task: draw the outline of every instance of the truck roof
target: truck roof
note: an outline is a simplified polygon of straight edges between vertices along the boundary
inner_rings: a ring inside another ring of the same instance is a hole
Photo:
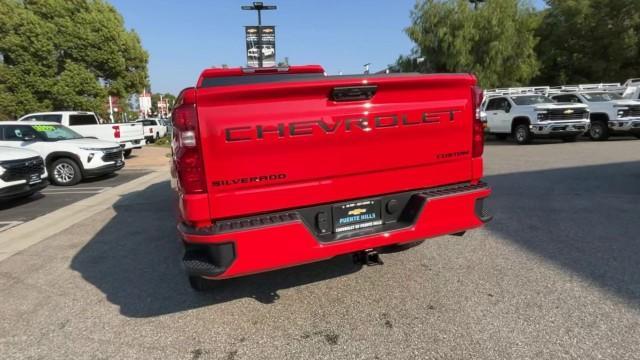
[[[268,78],[273,78],[273,75],[279,75],[283,76],[294,75],[325,76],[325,71],[323,67],[319,65],[298,65],[296,66],[264,68],[245,68],[241,67],[221,68],[209,68],[204,70],[201,74],[196,87],[206,87],[218,85],[229,85],[237,83],[235,82],[244,83],[240,79],[245,76],[272,75]],[[219,80],[224,78],[228,80]]]
[[[36,112],[25,114],[19,118],[23,118],[27,116],[36,115],[89,115],[87,114],[95,115],[95,113],[94,112],[86,111],[47,111],[43,112]]]

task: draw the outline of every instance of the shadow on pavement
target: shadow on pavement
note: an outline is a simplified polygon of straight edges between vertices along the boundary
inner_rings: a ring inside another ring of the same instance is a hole
[[[263,303],[273,303],[279,298],[278,290],[294,287],[356,272],[361,268],[353,263],[350,256],[339,257],[328,261],[241,278],[222,281],[211,293],[198,293],[191,290],[181,265],[182,248],[178,240],[175,227],[174,194],[168,182],[162,182],[151,186],[141,191],[129,194],[117,202],[114,207],[117,214],[72,259],[71,268],[81,274],[84,279],[102,291],[111,302],[119,306],[122,314],[131,317],[149,317],[183,311],[243,298],[252,298]]]
[[[486,180],[492,187],[494,191],[488,205],[496,217],[488,226],[489,230],[566,269],[625,300],[635,307],[640,306],[640,161],[631,162],[527,172],[490,176]]]
[[[555,263],[636,306],[640,301],[640,161],[602,165],[505,174],[486,177],[494,191],[488,205],[496,217],[488,226],[489,230],[533,253]],[[87,244],[73,258],[71,267],[104,293],[111,302],[119,306],[122,314],[131,317],[149,317],[182,311],[243,298],[252,298],[263,303],[272,303],[278,299],[278,290],[285,289],[349,274],[359,270],[348,255],[319,263],[221,282],[219,287],[211,293],[196,293],[190,289],[180,264],[181,250],[175,229],[174,198],[167,181],[124,197],[114,207],[118,214]]]
[[[7,200],[4,202],[0,203],[0,211],[29,204],[33,202],[37,201],[45,197],[44,195],[38,192],[30,196],[26,197],[19,198]]]

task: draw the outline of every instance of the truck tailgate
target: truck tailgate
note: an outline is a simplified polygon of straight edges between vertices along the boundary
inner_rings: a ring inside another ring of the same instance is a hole
[[[330,77],[292,81],[211,87],[197,89],[199,128],[208,186],[210,213],[214,219],[225,218],[360,198],[467,181],[472,178],[472,130],[474,114],[471,89],[476,80],[470,75],[431,75],[399,74],[379,76]],[[359,94],[376,91],[370,99],[357,99]]]
[[[142,124],[136,123],[121,123],[117,124],[111,124],[114,126],[119,126],[120,134],[120,138],[115,140],[119,142],[125,142],[135,140],[140,140],[144,138],[143,132],[143,128]]]

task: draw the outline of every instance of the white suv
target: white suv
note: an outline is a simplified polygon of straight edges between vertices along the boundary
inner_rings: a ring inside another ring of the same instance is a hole
[[[43,158],[51,180],[54,184],[64,186],[78,184],[83,178],[108,174],[121,169],[124,165],[123,151],[120,145],[116,143],[90,138],[86,138],[67,127],[56,123],[41,122],[5,121],[0,123],[0,146],[32,150],[36,152]]]
[[[0,146],[0,201],[29,196],[43,189],[48,185],[47,174],[43,158],[36,152],[29,150]]]
[[[518,144],[528,144],[536,137],[544,137],[559,138],[566,142],[574,141],[580,135],[589,130],[589,111],[587,106],[582,104],[558,104],[546,96],[547,88],[511,88],[509,89],[498,89],[486,91],[482,109],[486,115],[486,132],[495,135],[500,139],[504,139],[511,134]]]
[[[592,140],[600,141],[605,140],[611,135],[634,135],[640,139],[640,101],[625,99],[620,95],[614,91],[610,91],[602,84],[598,84],[588,85],[568,86],[562,86],[551,90],[556,93],[550,96],[555,102],[566,104],[586,104],[589,108],[591,121],[589,135]]]

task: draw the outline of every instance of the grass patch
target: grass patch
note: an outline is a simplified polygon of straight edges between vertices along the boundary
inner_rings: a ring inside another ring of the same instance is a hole
[[[148,145],[151,145],[163,147],[170,147],[171,143],[171,141],[169,137],[167,136],[160,138],[154,143]]]

